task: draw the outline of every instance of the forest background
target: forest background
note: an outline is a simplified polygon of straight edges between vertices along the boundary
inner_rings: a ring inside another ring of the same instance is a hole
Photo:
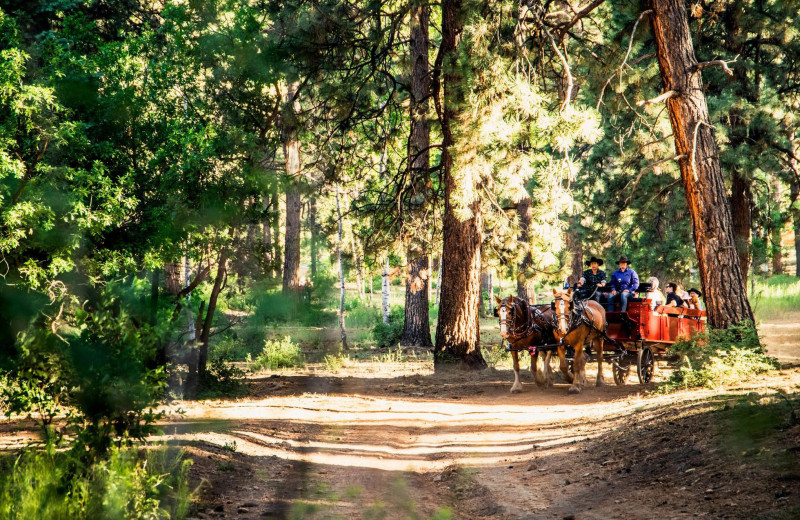
[[[740,285],[754,294],[763,276],[800,274],[800,178],[795,131],[800,103],[799,2],[722,0],[679,3],[697,59],[686,77],[701,78],[708,118],[677,131],[663,53],[658,20],[666,2],[445,2],[237,1],[0,1],[0,367],[6,412],[40,417],[50,458],[59,446],[70,447],[69,462],[52,483],[81,474],[88,487],[103,485],[97,468],[115,464],[133,473],[142,463],[123,449],[153,432],[159,402],[239,391],[237,360],[264,367],[298,363],[309,355],[334,363],[397,344],[430,348],[438,365],[486,366],[480,339],[480,314],[490,314],[494,294],[513,293],[532,300],[550,287],[575,280],[589,255],[603,256],[610,270],[617,255],[626,254],[643,279],[650,276],[715,293],[697,244],[715,241],[696,230],[699,219],[685,185],[706,161],[696,143],[707,137],[719,150],[711,155],[725,194],[710,211],[729,223]],[[184,515],[189,492],[180,486],[183,463],[164,461],[174,476],[173,489],[125,494],[126,508],[172,508],[171,515]],[[745,295],[742,314],[719,315],[712,324],[738,323],[752,314]],[[691,136],[692,152],[680,153],[679,133]],[[88,490],[80,513],[95,508]],[[794,252],[782,246],[782,234],[794,242]]]

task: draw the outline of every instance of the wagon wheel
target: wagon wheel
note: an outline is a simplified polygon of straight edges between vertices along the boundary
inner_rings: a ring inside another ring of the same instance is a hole
[[[637,371],[639,380],[641,384],[647,384],[652,381],[655,371],[655,360],[651,347],[641,347],[638,352]]]
[[[615,384],[620,386],[625,385],[629,376],[631,367],[630,362],[626,360],[623,360],[626,354],[624,354],[617,360],[612,361],[612,366],[613,376]]]

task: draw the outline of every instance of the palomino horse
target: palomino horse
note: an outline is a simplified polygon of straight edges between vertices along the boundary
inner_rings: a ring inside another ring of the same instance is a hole
[[[580,393],[586,382],[585,372],[586,358],[583,345],[588,344],[596,354],[598,365],[596,386],[605,386],[603,375],[603,341],[606,328],[605,310],[600,304],[593,300],[572,300],[572,288],[564,292],[553,289],[554,299],[553,306],[555,317],[554,335],[558,341],[573,348],[575,352],[573,364],[573,373],[572,384],[569,390],[570,394]],[[594,348],[597,341],[599,348]],[[558,348],[560,354],[563,346]]]
[[[533,346],[556,342],[553,333],[553,312],[550,306],[530,306],[525,300],[511,296],[501,300],[495,296],[498,306],[498,315],[500,322],[500,335],[509,342],[512,354],[515,379],[511,389],[511,393],[522,392],[522,387],[519,374],[519,351]],[[534,349],[531,353],[531,373],[537,386],[552,386],[553,380],[550,364],[550,351],[545,354],[543,361],[543,371],[538,370],[538,356],[544,352]]]

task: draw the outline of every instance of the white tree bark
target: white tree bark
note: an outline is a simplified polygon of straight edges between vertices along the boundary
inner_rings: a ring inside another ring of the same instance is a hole
[[[383,323],[388,324],[390,315],[390,294],[389,271],[389,261],[387,256],[382,273],[382,303]]]

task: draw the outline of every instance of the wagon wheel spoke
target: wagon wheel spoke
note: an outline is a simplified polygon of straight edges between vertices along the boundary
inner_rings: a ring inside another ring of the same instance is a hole
[[[637,369],[639,380],[641,384],[647,384],[651,382],[653,378],[655,370],[655,361],[653,352],[651,347],[643,347],[638,350]]]

